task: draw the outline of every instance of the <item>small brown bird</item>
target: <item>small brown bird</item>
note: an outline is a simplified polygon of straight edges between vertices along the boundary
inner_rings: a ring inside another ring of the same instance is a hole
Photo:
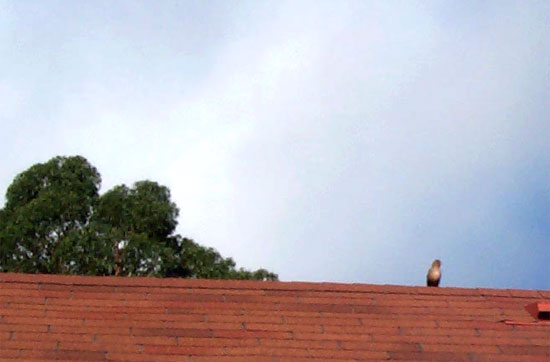
[[[427,277],[427,286],[432,287],[438,287],[439,283],[441,279],[441,269],[440,271],[441,261],[437,259],[435,260],[434,260],[431,267],[428,272]]]

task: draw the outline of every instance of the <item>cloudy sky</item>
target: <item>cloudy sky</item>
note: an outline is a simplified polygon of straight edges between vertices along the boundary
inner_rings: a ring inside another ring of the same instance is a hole
[[[0,150],[3,155],[0,177],[1,197],[15,176],[32,165],[58,155],[83,155],[102,173],[102,193],[118,184],[150,179],[168,186],[180,210],[178,232],[235,259],[240,267],[264,267],[278,273],[281,280],[296,280],[421,285],[434,257],[443,260],[443,286],[550,289],[550,2],[546,1],[202,1],[0,1]]]

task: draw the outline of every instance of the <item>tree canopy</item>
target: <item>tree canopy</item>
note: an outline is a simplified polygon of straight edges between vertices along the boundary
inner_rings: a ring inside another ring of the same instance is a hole
[[[10,272],[137,276],[236,279],[277,280],[277,275],[264,269],[250,271],[237,267],[233,259],[222,257],[215,249],[206,247],[175,233],[179,210],[171,200],[169,188],[148,180],[136,182],[133,186],[119,185],[100,195],[101,176],[98,171],[82,156],[64,157],[58,156],[42,164],[36,164],[17,176],[7,190],[5,207],[0,210],[0,271]]]

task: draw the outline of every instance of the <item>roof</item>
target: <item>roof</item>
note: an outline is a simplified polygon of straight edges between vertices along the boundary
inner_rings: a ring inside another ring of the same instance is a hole
[[[525,307],[532,303],[550,299],[550,291],[495,289],[432,288],[383,285],[322,283],[237,281],[10,274],[0,274],[0,360],[15,360],[164,361],[216,362],[223,361],[358,361],[371,360],[550,361],[550,322],[537,322]]]

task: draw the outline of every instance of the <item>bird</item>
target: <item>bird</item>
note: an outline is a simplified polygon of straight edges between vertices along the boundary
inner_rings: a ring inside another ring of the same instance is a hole
[[[441,267],[441,262],[439,259],[435,259],[437,260],[434,260],[431,267],[428,271],[427,278],[427,286],[430,287],[438,287],[441,279],[441,272],[440,265]]]

